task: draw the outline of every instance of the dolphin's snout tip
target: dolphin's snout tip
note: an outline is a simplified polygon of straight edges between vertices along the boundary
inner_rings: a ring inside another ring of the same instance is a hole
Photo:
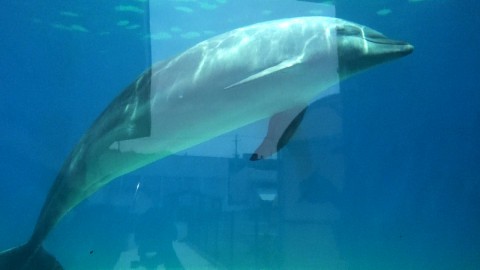
[[[407,54],[409,54],[413,52],[414,50],[414,46],[411,44],[407,43],[405,47],[405,50]]]
[[[414,50],[414,46],[411,44],[407,42],[403,41],[393,41],[392,44],[400,46],[399,49],[400,51],[406,55],[412,53]]]
[[[398,46],[396,50],[401,56],[405,56],[411,54],[414,50],[414,46],[412,44],[405,42],[404,42],[400,44],[397,44],[401,46]]]

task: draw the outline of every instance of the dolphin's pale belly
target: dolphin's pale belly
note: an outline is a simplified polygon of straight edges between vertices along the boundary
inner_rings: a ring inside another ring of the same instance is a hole
[[[277,96],[270,97],[266,94],[260,99],[252,97],[253,89],[237,89],[219,90],[211,95],[201,97],[197,96],[183,96],[175,101],[169,100],[162,104],[152,108],[151,135],[147,137],[118,141],[111,145],[110,149],[116,148],[122,152],[150,153],[167,151],[173,153],[180,151],[217,136],[256,121],[269,117],[275,113],[301,104],[290,100],[287,105],[283,99],[281,86],[274,90]]]
[[[189,148],[228,132],[237,129],[254,122],[270,117],[275,114],[296,107],[307,107],[308,99],[295,94],[295,89],[307,90],[314,87],[317,93],[335,83],[335,79],[328,83],[312,85],[308,80],[292,80],[290,73],[281,76],[265,77],[259,80],[227,89],[223,88],[217,89],[209,89],[179,96],[171,96],[167,98],[159,99],[152,105],[151,114],[151,132],[149,136],[124,140],[113,141],[106,151],[110,157],[103,160],[117,160],[113,162],[104,162],[98,168],[105,166],[102,170],[113,172],[116,177],[128,171],[132,171],[153,161]],[[122,156],[129,156],[133,158],[129,160],[122,158]],[[336,73],[330,76],[336,78]],[[152,86],[153,90],[158,86]],[[205,93],[200,95],[195,93]],[[103,156],[101,154],[94,157]],[[112,159],[113,155],[117,156]]]

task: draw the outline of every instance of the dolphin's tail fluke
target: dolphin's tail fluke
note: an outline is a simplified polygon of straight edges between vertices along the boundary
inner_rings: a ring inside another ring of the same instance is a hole
[[[0,252],[0,270],[63,270],[63,268],[57,260],[45,250],[40,246],[32,248],[29,244],[25,245],[14,248]]]

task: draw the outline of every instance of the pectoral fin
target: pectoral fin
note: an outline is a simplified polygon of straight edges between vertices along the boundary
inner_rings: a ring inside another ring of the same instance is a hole
[[[260,146],[256,150],[254,154],[250,158],[251,161],[264,159],[274,154],[281,149],[287,144],[294,134],[298,128],[302,120],[306,110],[306,107],[299,107],[282,112],[278,113],[271,118],[269,124],[267,134]]]

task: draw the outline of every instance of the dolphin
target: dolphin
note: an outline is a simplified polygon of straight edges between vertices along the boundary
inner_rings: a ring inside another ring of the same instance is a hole
[[[252,156],[252,160],[267,158],[286,144],[298,126],[308,105],[320,98],[329,94],[328,89],[354,74],[379,64],[407,55],[413,51],[413,46],[405,42],[393,40],[370,28],[337,18],[323,17],[298,17],[264,22],[236,29],[201,42],[173,58],[155,64],[141,75],[113,100],[83,136],[65,161],[49,192],[30,239],[26,244],[0,253],[0,269],[39,270],[63,269],[60,263],[42,247],[42,242],[59,221],[74,207],[111,181],[148,164],[233,130],[262,119],[270,118],[269,128],[264,140]]]

